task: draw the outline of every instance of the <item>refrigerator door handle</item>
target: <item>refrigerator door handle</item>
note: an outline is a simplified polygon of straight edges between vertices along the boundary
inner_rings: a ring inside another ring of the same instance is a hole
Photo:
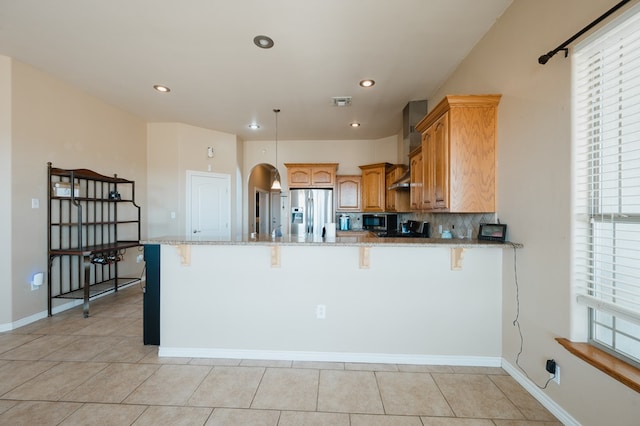
[[[309,234],[313,234],[315,230],[315,218],[314,203],[313,196],[310,192],[309,200],[308,198],[309,204],[309,210],[308,208],[309,216]]]
[[[305,236],[309,233],[311,217],[312,214],[310,210],[309,194],[305,191],[304,194],[304,200],[306,213],[305,228],[304,233],[305,231]]]

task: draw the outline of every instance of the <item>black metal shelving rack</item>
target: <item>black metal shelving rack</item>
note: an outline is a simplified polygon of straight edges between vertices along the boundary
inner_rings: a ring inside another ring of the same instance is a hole
[[[53,316],[53,299],[83,299],[83,317],[89,317],[89,301],[105,292],[118,291],[119,287],[141,280],[139,277],[119,277],[118,265],[127,249],[140,246],[141,214],[140,208],[135,202],[135,182],[116,176],[108,177],[87,169],[65,169],[55,168],[48,162],[48,272],[47,276],[48,292],[48,315]]]

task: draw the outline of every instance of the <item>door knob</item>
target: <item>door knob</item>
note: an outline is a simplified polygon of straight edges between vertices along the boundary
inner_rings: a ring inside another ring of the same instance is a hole
[[[193,231],[194,235],[195,233],[199,233],[203,231],[200,230],[195,230]]]

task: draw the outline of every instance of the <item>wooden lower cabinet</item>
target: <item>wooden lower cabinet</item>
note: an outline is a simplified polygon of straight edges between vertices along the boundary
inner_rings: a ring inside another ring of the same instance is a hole
[[[347,211],[360,212],[362,208],[361,199],[361,189],[362,177],[359,175],[338,175],[336,178],[336,211],[341,212]]]

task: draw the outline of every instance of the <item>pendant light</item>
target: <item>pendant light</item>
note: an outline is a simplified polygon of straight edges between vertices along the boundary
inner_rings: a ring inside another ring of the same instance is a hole
[[[277,167],[278,165],[278,114],[280,111],[280,109],[272,109],[275,114],[275,154],[275,170],[274,179],[271,186],[271,190],[278,191],[282,189],[280,180],[280,175]]]

